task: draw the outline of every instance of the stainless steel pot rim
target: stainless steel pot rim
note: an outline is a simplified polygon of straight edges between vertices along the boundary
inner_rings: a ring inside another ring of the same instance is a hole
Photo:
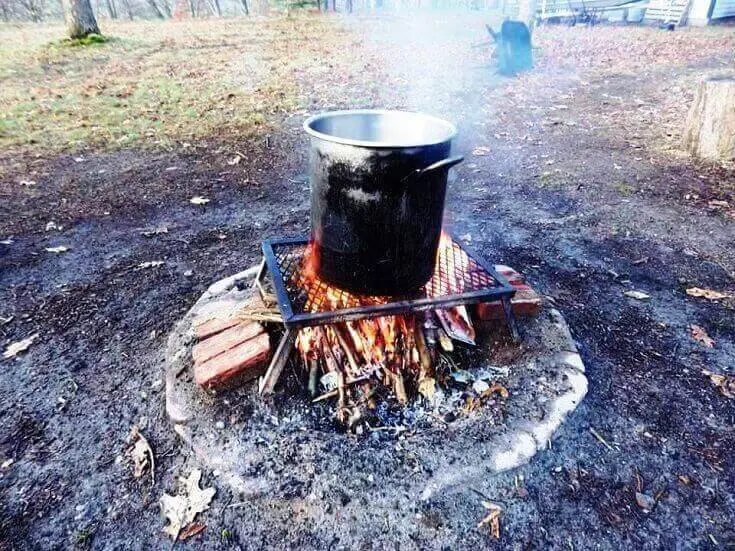
[[[429,146],[447,142],[457,136],[457,129],[453,124],[443,119],[427,114],[409,111],[381,109],[356,109],[354,110],[342,110],[328,111],[311,116],[304,121],[303,128],[309,135],[327,141],[347,145],[369,148],[393,148],[397,149]],[[363,140],[342,137],[320,132],[313,127],[318,123],[326,119],[353,115],[377,115],[413,118],[434,124],[444,129],[445,134],[438,138],[427,140],[418,139],[401,141],[385,141]]]

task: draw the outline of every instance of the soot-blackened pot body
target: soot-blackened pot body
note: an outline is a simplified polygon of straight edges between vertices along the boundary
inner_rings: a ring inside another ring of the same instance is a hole
[[[316,118],[309,119],[305,126],[312,136],[310,164],[311,206],[311,238],[316,270],[320,277],[341,288],[362,294],[393,295],[410,293],[428,281],[433,273],[442,226],[448,169],[462,157],[449,157],[452,139],[456,133],[453,126],[441,120],[416,114],[387,111],[350,111],[324,114],[319,117],[332,117],[331,122]],[[418,131],[405,125],[424,125]]]

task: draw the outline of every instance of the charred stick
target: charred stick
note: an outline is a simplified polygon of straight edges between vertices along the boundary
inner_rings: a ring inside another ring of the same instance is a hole
[[[344,337],[339,327],[335,326],[333,329],[337,340],[345,355],[351,371],[354,376],[357,376],[361,370],[356,361],[351,348]]]
[[[316,396],[318,379],[319,364],[318,360],[308,360],[309,368],[309,372],[308,389],[309,393],[312,398]]]
[[[427,377],[435,377],[435,372],[433,365],[432,356],[427,344],[422,330],[421,323],[417,320],[416,327],[416,342],[418,351],[420,358],[420,364],[421,368],[420,370],[419,379]]]

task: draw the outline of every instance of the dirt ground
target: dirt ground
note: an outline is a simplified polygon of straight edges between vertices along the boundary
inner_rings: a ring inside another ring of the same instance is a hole
[[[692,286],[735,294],[735,174],[732,167],[699,164],[680,150],[682,125],[698,79],[732,69],[735,34],[730,27],[666,31],[634,27],[543,27],[534,34],[537,64],[532,73],[512,79],[495,76],[483,38],[483,14],[457,16],[301,17],[267,22],[268,38],[252,36],[255,23],[213,22],[207,30],[186,27],[180,60],[201,50],[221,54],[212,33],[222,24],[230,57],[241,48],[255,58],[242,65],[243,75],[267,75],[280,63],[266,48],[252,48],[253,41],[305,49],[309,53],[280,68],[289,85],[243,102],[243,109],[262,109],[256,125],[228,126],[219,96],[212,125],[204,110],[190,122],[207,130],[184,131],[186,110],[165,110],[184,135],[134,133],[122,141],[76,128],[75,141],[64,142],[71,127],[52,111],[28,116],[25,125],[2,124],[0,207],[0,346],[39,334],[27,352],[0,364],[0,548],[167,549],[157,501],[197,464],[174,434],[164,412],[161,361],[168,331],[210,283],[254,264],[262,238],[308,231],[307,141],[299,127],[305,114],[319,109],[373,105],[425,110],[454,120],[461,130],[456,149],[467,157],[450,186],[446,224],[492,262],[513,265],[564,314],[580,347],[589,380],[589,395],[558,433],[552,447],[515,472],[476,480],[422,502],[419,496],[432,474],[430,465],[416,465],[411,442],[386,438],[357,440],[338,433],[276,435],[268,445],[274,461],[256,467],[253,476],[280,475],[281,487],[242,502],[206,471],[203,483],[219,488],[210,510],[201,516],[207,530],[180,546],[216,548],[675,549],[729,548],[735,545],[735,401],[723,395],[701,370],[734,375],[734,299],[710,300],[686,295]],[[132,426],[137,424],[155,448],[156,482],[133,478],[124,444]],[[477,525],[484,513],[479,493],[503,507],[499,541]],[[61,61],[34,54],[23,62],[32,72]],[[84,80],[104,71],[109,50],[99,50]],[[331,454],[329,472],[310,471],[314,454]],[[693,339],[690,325],[700,325],[714,341],[712,349]],[[55,119],[54,150],[35,135]],[[164,63],[149,70],[187,80]],[[636,492],[654,500],[648,513],[637,503]],[[639,301],[622,293],[635,289],[651,296]],[[194,195],[211,199],[204,207],[188,203]],[[3,77],[16,78],[20,67],[3,68]],[[71,249],[58,255],[44,250],[61,244]],[[235,64],[228,68],[228,86],[247,86],[231,79]],[[161,267],[141,268],[141,262],[163,260]],[[164,227],[168,232],[147,236],[143,232]],[[129,47],[130,56],[151,54]],[[114,29],[125,38],[129,26]]]

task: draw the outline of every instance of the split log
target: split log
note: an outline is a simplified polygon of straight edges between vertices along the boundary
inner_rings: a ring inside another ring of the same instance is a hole
[[[720,76],[709,78],[701,82],[694,102],[689,112],[684,133],[684,144],[686,148],[692,155],[711,161],[730,161],[735,160],[735,76]]]

